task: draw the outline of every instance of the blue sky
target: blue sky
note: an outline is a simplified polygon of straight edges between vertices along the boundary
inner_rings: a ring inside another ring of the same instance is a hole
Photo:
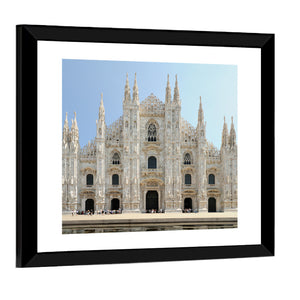
[[[222,129],[225,115],[229,130],[233,115],[236,132],[238,132],[237,123],[237,66],[233,65],[192,64],[176,63],[141,62],[83,60],[64,59],[62,65],[62,127],[65,119],[65,113],[68,112],[69,126],[75,110],[79,129],[80,146],[83,146],[95,137],[99,106],[102,92],[105,111],[106,124],[110,125],[123,114],[122,107],[126,77],[126,73],[128,73],[131,95],[134,81],[134,74],[137,73],[140,103],[152,93],[163,102],[165,101],[165,91],[167,79],[169,73],[172,93],[172,98],[175,84],[175,75],[177,74],[182,107],[181,112],[182,117],[188,121],[195,127],[197,126],[198,110],[201,95],[205,119],[207,123],[206,134],[207,139],[219,148],[221,143]]]

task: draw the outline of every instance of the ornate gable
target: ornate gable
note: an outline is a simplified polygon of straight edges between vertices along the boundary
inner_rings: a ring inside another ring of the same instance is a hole
[[[121,117],[108,126],[106,130],[106,138],[109,144],[110,143],[117,143],[121,142],[122,138],[123,126],[123,116],[121,116]]]
[[[196,142],[196,130],[189,122],[182,118],[181,119],[181,141],[184,146],[187,143],[191,144],[189,143],[195,144]]]
[[[157,98],[152,92],[145,100],[141,102],[140,107],[141,116],[142,115],[149,116],[160,115],[158,116],[163,116],[165,107],[164,103]]]

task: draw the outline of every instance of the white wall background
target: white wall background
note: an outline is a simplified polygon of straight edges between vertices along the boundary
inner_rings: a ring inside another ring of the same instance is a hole
[[[31,1],[18,1],[2,2],[0,9],[1,35],[0,96],[1,160],[1,207],[0,228],[2,233],[1,246],[1,296],[5,299],[52,299],[65,297],[67,299],[100,298],[115,299],[122,297],[129,299],[149,299],[158,298],[179,299],[183,298],[192,299],[257,299],[274,298],[297,299],[299,275],[295,272],[299,263],[299,225],[298,220],[300,207],[298,190],[299,146],[299,111],[300,107],[299,90],[299,21],[297,1],[175,1],[88,1]],[[276,33],[276,256],[271,258],[231,259],[222,260],[98,266],[85,266],[19,269],[15,269],[15,89],[15,24],[36,24],[78,26],[144,28]]]

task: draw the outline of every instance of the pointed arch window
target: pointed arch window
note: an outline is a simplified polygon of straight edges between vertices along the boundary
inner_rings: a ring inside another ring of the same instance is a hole
[[[185,183],[186,185],[190,185],[192,180],[191,179],[191,174],[185,174]]]
[[[112,185],[119,185],[119,175],[117,174],[113,174],[112,177]]]
[[[112,164],[120,164],[120,157],[118,153],[116,151],[113,155],[112,160]]]
[[[186,153],[184,157],[184,164],[186,165],[190,165],[191,163],[191,157],[190,153]]]
[[[151,123],[148,127],[148,141],[157,141],[157,130],[155,124]]]
[[[88,186],[92,186],[93,184],[93,174],[88,174],[86,177],[86,185]]]
[[[213,174],[209,174],[208,180],[209,182],[209,184],[215,184],[215,175]]]
[[[157,162],[156,157],[152,156],[151,155],[148,159],[148,169],[156,169],[157,167]]]

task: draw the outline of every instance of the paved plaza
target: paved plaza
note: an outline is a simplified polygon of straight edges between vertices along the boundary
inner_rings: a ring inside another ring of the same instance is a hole
[[[144,224],[145,225],[168,225],[175,224],[179,225],[192,224],[196,225],[207,224],[232,225],[237,224],[237,212],[226,212],[224,213],[154,213],[126,213],[122,214],[82,215],[63,215],[62,224],[64,228],[78,226],[113,226],[118,225],[122,226],[126,225],[131,226]]]

